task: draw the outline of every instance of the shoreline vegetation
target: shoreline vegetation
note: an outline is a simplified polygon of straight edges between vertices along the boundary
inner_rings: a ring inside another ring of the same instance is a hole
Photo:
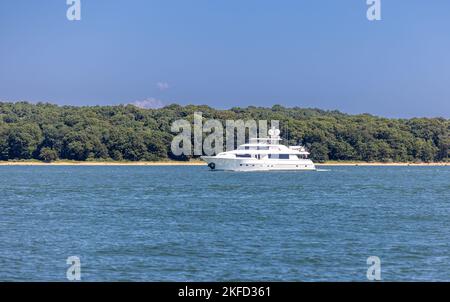
[[[201,127],[206,121],[214,120],[227,127],[227,120],[232,122],[231,128],[236,130],[236,121],[245,122],[254,121],[278,121],[284,145],[302,145],[311,153],[310,158],[317,163],[375,165],[370,163],[380,163],[384,165],[395,165],[399,163],[450,163],[450,119],[442,118],[421,118],[399,119],[378,117],[368,114],[349,115],[338,111],[330,111],[318,109],[288,108],[276,105],[269,108],[250,106],[245,108],[235,107],[225,110],[220,110],[202,105],[169,105],[159,109],[144,109],[131,105],[105,106],[61,106],[45,103],[32,104],[25,102],[8,103],[0,102],[0,161],[11,162],[64,162],[88,165],[140,165],[147,163],[154,165],[161,165],[165,162],[181,165],[188,161],[199,161],[198,156],[173,154],[171,146],[182,130],[191,135],[191,146],[195,145],[196,140],[195,127]],[[198,129],[203,133],[203,140],[209,139],[210,127]],[[195,112],[202,113],[202,123],[195,123]],[[174,121],[182,121],[184,126],[174,126]],[[227,138],[220,142],[225,145]],[[223,134],[223,130],[213,129]]]
[[[47,162],[32,160],[23,160],[21,161],[0,161],[0,166],[206,166],[205,162],[196,160],[190,161],[112,161],[61,161]],[[319,167],[322,166],[415,166],[419,167],[434,166],[450,166],[450,162],[431,162],[427,163],[421,162],[370,162],[348,161],[327,161],[314,164]]]

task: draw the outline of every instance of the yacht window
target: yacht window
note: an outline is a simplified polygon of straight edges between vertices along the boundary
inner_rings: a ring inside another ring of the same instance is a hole
[[[251,158],[251,155],[249,154],[236,154],[236,157],[239,158]]]
[[[269,147],[267,146],[259,146],[258,145],[257,150],[269,150]]]
[[[289,154],[269,154],[269,158],[272,159],[289,159]]]

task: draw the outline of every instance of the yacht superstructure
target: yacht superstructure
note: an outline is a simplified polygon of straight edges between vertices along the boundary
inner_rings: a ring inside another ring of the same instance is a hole
[[[281,131],[273,128],[268,131],[269,138],[251,138],[249,143],[241,145],[236,150],[218,153],[216,156],[202,156],[201,159],[208,163],[208,166],[213,170],[248,171],[288,170],[316,170],[315,165],[308,157],[310,153],[302,146],[287,146],[280,144],[281,139],[279,135]]]

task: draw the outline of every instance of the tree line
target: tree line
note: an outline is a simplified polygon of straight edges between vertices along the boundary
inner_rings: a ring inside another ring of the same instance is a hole
[[[32,104],[26,102],[0,103],[0,160],[25,160],[34,159],[48,161],[62,159],[82,161],[91,160],[141,161],[174,160],[188,160],[189,156],[177,157],[170,152],[171,140],[177,134],[171,132],[171,123],[179,118],[192,121],[194,112],[202,112],[204,119],[235,120],[280,120],[281,135],[287,143],[293,145],[300,143],[309,149],[312,159],[317,161],[336,160],[415,162],[427,162],[450,161],[450,120],[442,118],[391,119],[373,116],[368,114],[350,115],[335,111],[327,111],[318,109],[288,108],[277,105],[270,108],[252,107],[241,108],[237,107],[226,110],[217,110],[207,106],[182,106],[174,104],[160,109],[141,109],[132,105],[79,107],[73,106],[61,106],[45,103]]]

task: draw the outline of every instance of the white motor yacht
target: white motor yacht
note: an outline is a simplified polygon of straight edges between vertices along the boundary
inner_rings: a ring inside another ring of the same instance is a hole
[[[222,152],[214,156],[203,156],[201,157],[208,165],[210,169],[215,170],[244,171],[259,171],[282,170],[316,170],[314,163],[308,157],[310,153],[302,146],[287,146],[280,144],[281,138],[279,129],[272,128],[268,132],[269,138],[252,138],[249,143],[240,145],[237,150]]]

